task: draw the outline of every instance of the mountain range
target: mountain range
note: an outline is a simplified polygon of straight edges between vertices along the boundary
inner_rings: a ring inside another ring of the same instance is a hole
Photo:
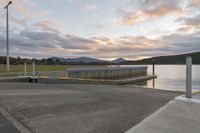
[[[115,60],[110,61],[97,59],[93,58],[86,57],[72,58],[65,58],[55,57],[40,59],[32,58],[34,59],[23,58],[17,57],[10,57],[10,64],[15,65],[19,65],[19,64],[23,65],[25,61],[27,64],[31,64],[33,62],[37,63],[35,64],[48,65],[56,65],[54,64],[61,65],[70,65],[68,64],[75,65],[87,64],[102,65],[121,64],[121,65],[148,64],[152,64],[154,60],[155,64],[185,64],[186,58],[186,57],[190,56],[191,58],[192,56],[193,64],[200,64],[200,52],[191,52],[193,53],[188,53],[176,55],[163,56],[148,58],[149,59],[135,60],[136,61],[127,60],[123,58],[119,58]],[[0,64],[6,64],[6,57],[4,56],[0,56]]]
[[[200,64],[200,52],[191,52],[193,53],[188,53],[176,55],[161,56],[155,57],[139,60],[134,61],[123,59],[125,58],[119,58],[115,60],[111,61],[97,59],[86,57],[72,58],[68,58],[52,57],[48,59],[52,59],[54,61],[59,60],[59,62],[72,63],[105,63],[122,64],[126,64],[124,65],[133,64],[152,64],[153,59],[157,64],[185,64],[185,58],[189,56],[193,58],[193,64]]]
[[[56,57],[52,57],[48,59],[53,59],[51,60],[56,61],[58,60],[59,62],[72,63],[116,63],[116,64],[118,63],[127,62],[128,60],[121,58],[115,59],[117,60],[109,61],[97,59],[86,57],[71,58],[64,58]]]
[[[161,56],[149,58],[148,59],[144,59],[135,61],[128,61],[121,64],[130,64],[128,65],[135,64],[152,64],[153,60],[156,64],[185,64],[186,60],[186,57],[190,56],[191,58],[192,56],[192,60],[193,64],[200,64],[200,52],[191,52],[193,53],[188,53],[176,55]]]

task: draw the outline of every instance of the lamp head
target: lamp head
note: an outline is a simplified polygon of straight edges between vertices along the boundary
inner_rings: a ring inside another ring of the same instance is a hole
[[[10,1],[9,2],[4,8],[4,9],[9,8],[7,7],[13,3],[14,2]]]
[[[9,3],[9,5],[13,3],[12,1],[9,1],[8,5]]]

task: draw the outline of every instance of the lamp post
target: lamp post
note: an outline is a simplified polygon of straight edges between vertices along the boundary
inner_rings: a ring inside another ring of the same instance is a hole
[[[6,9],[6,14],[7,18],[6,16],[7,20],[7,34],[6,32],[7,38],[7,44],[6,42],[7,50],[7,64],[6,62],[7,68],[7,72],[10,72],[10,67],[9,54],[9,12],[8,8],[9,10],[9,5],[13,4],[12,3],[12,1],[7,2],[9,3],[3,8]]]

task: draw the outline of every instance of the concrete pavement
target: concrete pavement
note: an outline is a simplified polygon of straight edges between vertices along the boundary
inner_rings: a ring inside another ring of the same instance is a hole
[[[0,83],[0,106],[3,108],[19,122],[32,132],[39,133],[110,133],[122,133],[138,123],[165,104],[181,93],[149,89],[138,87],[111,85],[87,85],[65,84],[44,84],[22,83]]]
[[[126,133],[200,133],[200,103],[197,96],[194,96],[194,99],[189,99],[191,100],[186,99],[183,97],[179,97],[174,100],[170,102],[160,109],[145,119],[140,123],[127,131]]]
[[[1,113],[0,116],[0,133],[20,133],[12,124],[12,123],[5,118]]]

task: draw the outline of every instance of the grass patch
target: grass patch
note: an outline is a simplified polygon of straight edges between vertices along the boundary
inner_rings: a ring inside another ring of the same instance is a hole
[[[102,67],[102,65],[36,65],[36,71],[39,72],[55,71],[62,71],[66,68],[87,68],[91,67],[89,68],[94,67]],[[10,68],[10,73],[13,73],[24,72],[24,65],[11,65]],[[6,70],[6,65],[0,65],[0,73],[7,73]],[[32,72],[32,65],[27,65],[27,72]]]

